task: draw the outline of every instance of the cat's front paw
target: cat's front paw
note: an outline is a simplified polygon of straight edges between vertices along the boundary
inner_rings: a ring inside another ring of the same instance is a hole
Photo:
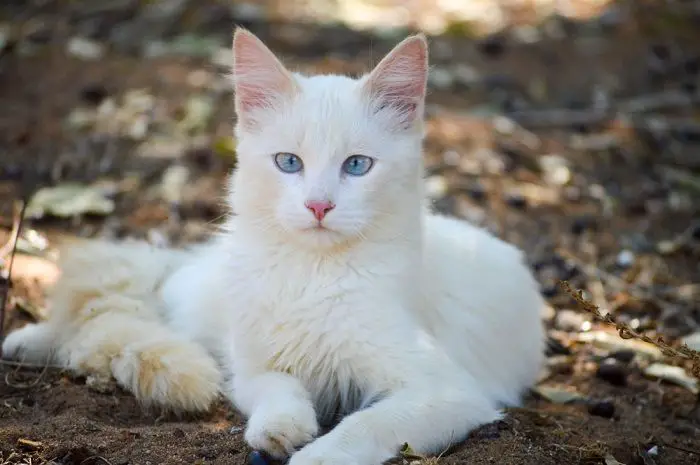
[[[46,324],[34,324],[30,323],[19,329],[8,334],[2,344],[2,358],[31,363],[47,363],[51,361],[51,346],[50,333]]]
[[[331,442],[325,441],[322,438],[306,446],[293,455],[287,465],[374,465],[376,464],[362,463],[361,464],[356,454],[351,453],[344,449],[336,447]]]
[[[315,412],[310,404],[306,405],[300,402],[295,405],[287,405],[282,409],[271,408],[267,409],[263,408],[253,413],[248,422],[245,433],[245,440],[252,448],[262,450],[277,459],[283,459],[293,454],[296,449],[310,442],[318,433],[319,428]]]

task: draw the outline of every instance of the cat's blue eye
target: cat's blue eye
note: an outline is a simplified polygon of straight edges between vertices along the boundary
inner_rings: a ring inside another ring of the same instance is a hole
[[[275,163],[280,170],[285,173],[296,173],[302,170],[303,166],[303,163],[300,157],[291,153],[283,152],[275,154],[274,159]]]
[[[345,160],[342,166],[342,171],[347,174],[354,176],[362,176],[368,173],[374,164],[374,160],[370,157],[362,155],[352,155]]]

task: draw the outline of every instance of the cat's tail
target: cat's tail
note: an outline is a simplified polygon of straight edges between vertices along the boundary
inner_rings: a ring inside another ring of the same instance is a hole
[[[183,262],[185,252],[154,248],[144,243],[128,243],[116,244],[99,241],[82,241],[70,245],[62,250],[60,263],[61,275],[48,296],[50,315],[47,321],[28,325],[8,335],[2,345],[3,357],[36,364],[50,363],[60,365],[102,382],[114,378],[119,385],[130,391],[143,403],[178,412],[207,410],[219,395],[221,374],[215,361],[204,348],[171,330],[164,322],[162,304],[157,294],[163,281]]]

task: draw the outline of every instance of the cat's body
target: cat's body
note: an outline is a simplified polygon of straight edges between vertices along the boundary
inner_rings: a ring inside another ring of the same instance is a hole
[[[54,313],[49,321],[11,334],[2,346],[7,355],[37,359],[52,351],[56,360],[80,371],[113,376],[143,400],[183,410],[206,409],[221,388],[249,419],[245,437],[251,445],[281,457],[308,443],[318,432],[318,420],[331,422],[350,412],[332,431],[293,454],[290,465],[376,465],[393,456],[404,442],[420,452],[435,452],[461,439],[474,427],[499,418],[502,405],[517,404],[523,391],[536,380],[543,358],[542,298],[519,250],[460,220],[431,215],[423,207],[421,148],[421,123],[427,61],[423,39],[407,39],[368,76],[358,81],[338,76],[291,77],[255,37],[242,31],[234,42],[240,160],[229,199],[236,214],[227,220],[222,232],[207,244],[188,251],[151,250],[145,244],[112,244],[97,242],[74,246],[64,258],[64,274],[51,299]],[[371,155],[373,162],[356,158],[347,166],[348,154]]]

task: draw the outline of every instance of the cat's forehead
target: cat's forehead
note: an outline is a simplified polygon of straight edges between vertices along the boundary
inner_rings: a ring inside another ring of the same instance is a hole
[[[315,76],[295,76],[300,89],[291,107],[288,121],[286,125],[286,135],[294,139],[300,149],[323,153],[328,156],[338,151],[342,152],[347,144],[355,145],[362,144],[363,129],[366,125],[363,100],[360,90],[361,83],[355,79],[340,75],[319,75]]]
[[[315,75],[311,76],[295,75],[300,91],[298,98],[299,104],[304,107],[306,111],[319,111],[329,113],[335,111],[339,112],[346,111],[351,107],[359,105],[359,85],[358,80],[342,75],[332,75]]]

